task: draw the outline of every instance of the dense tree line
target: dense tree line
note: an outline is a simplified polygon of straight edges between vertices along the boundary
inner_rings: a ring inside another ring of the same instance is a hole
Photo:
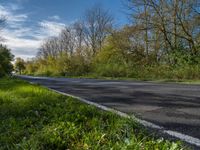
[[[29,74],[58,75],[86,75],[91,74],[99,76],[125,77],[146,78],[200,78],[200,58],[200,2],[197,0],[126,0],[125,2],[131,23],[120,28],[116,28],[114,25],[114,20],[109,11],[97,6],[87,10],[82,20],[77,21],[72,25],[68,26],[62,31],[58,37],[51,37],[45,40],[40,49],[36,58],[26,62],[26,66],[25,73]]]

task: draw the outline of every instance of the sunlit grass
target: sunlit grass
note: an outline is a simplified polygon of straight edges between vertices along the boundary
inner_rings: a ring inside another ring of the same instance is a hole
[[[175,150],[184,149],[179,142],[172,142],[162,139],[157,139],[150,136],[144,131],[145,129],[132,120],[123,118],[111,113],[105,112],[94,107],[82,103],[75,99],[58,94],[36,85],[31,85],[23,81],[15,79],[0,79],[0,150],[9,149],[17,150],[16,149],[38,150],[42,149],[46,150],[53,149],[51,150],[58,149],[64,150],[68,149],[72,150],[77,149],[77,150],[88,149],[100,149],[104,150],[109,149],[117,150],[118,149],[137,149],[139,150],[144,149],[148,150],[150,149]]]

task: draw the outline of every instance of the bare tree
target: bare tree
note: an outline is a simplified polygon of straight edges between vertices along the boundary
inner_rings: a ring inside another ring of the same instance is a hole
[[[37,57],[41,57],[46,59],[47,58],[51,58],[49,57],[56,59],[56,56],[57,58],[59,51],[60,53],[59,44],[60,46],[59,42],[59,38],[57,37],[53,37],[46,39],[41,46],[39,50],[37,55],[39,56]]]
[[[85,42],[85,36],[84,29],[84,25],[83,21],[78,21],[73,24],[73,28],[75,33],[77,44],[77,49],[80,51],[82,47],[84,42]]]
[[[113,18],[108,11],[109,10],[105,10],[99,6],[95,6],[92,8],[87,10],[85,14],[85,33],[88,41],[92,49],[94,56],[97,52],[97,50],[101,50],[102,46],[108,32],[112,27],[113,22]]]
[[[66,27],[66,28],[62,30],[59,39],[60,37],[60,42],[62,43],[60,43],[62,48],[65,52],[70,54],[71,56],[75,50],[75,37],[74,33],[73,28],[69,27]]]

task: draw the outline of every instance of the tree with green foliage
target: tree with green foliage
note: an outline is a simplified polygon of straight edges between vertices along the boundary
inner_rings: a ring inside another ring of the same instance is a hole
[[[13,70],[13,66],[11,62],[12,61],[13,61],[14,56],[11,54],[10,49],[8,49],[5,45],[4,47],[1,43],[0,45],[0,77],[11,74],[11,73]]]
[[[22,73],[25,69],[25,62],[22,58],[18,57],[17,59],[16,57],[16,61],[14,66],[17,73],[18,72],[21,76]]]

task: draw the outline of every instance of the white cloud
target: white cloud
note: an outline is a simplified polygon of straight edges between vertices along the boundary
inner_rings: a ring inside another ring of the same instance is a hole
[[[57,15],[53,15],[55,16],[50,16],[49,19],[56,20],[60,20],[60,17]]]
[[[25,59],[35,56],[39,47],[41,42],[40,40],[30,39],[29,39],[22,37],[23,35],[26,31],[26,29],[21,29],[23,30],[19,30],[12,32],[12,30],[5,30],[2,32],[2,36],[6,38],[5,39],[4,44],[8,46],[11,50],[13,54],[17,57],[23,57]],[[29,30],[28,28],[27,31]],[[25,56],[27,57],[24,57]]]
[[[12,53],[17,57],[21,57],[25,59],[30,58],[35,56],[37,52],[40,45],[45,38],[52,36],[57,36],[60,32],[65,26],[65,24],[60,22],[57,22],[56,19],[58,20],[60,16],[51,16],[54,17],[50,19],[50,20],[54,18],[54,21],[44,20],[43,20],[39,22],[34,26],[29,26],[25,23],[30,19],[28,15],[26,14],[20,14],[15,12],[15,10],[17,10],[21,8],[22,7],[13,4],[13,5],[4,6],[0,4],[0,15],[6,16],[7,22],[5,29],[1,31],[1,35],[6,39],[3,43],[8,46],[7,47],[11,49]]]
[[[17,5],[13,4],[9,4],[6,6],[0,5],[0,15],[6,17],[6,23],[5,30],[4,28],[1,32],[1,34],[4,39],[3,44],[7,45],[8,48],[10,48],[13,54],[17,56],[16,57],[28,55],[33,56],[34,54],[35,56],[36,50],[39,46],[39,41],[28,39],[22,37],[27,35],[27,33],[31,33],[31,28],[28,28],[23,25],[27,20],[28,19],[28,15],[26,14],[19,14],[15,12],[15,10],[19,10],[21,7]]]
[[[43,34],[49,36],[57,36],[60,32],[61,30],[65,28],[65,24],[53,21],[44,20],[39,23],[39,24],[41,28],[40,30],[43,31]]]
[[[13,11],[18,9],[20,8],[16,5],[11,5],[6,7],[2,5],[0,5],[0,14],[1,16],[5,16],[8,23],[8,24],[12,23],[16,23],[17,25],[17,23],[25,21],[28,17],[27,14],[14,14],[14,13]]]
[[[40,41],[39,40],[29,39],[28,39],[15,35],[16,32],[24,32],[22,31],[16,31],[15,33],[11,33],[9,30],[5,30],[2,35],[5,36],[6,36],[5,41],[5,43],[9,46],[14,50],[15,49],[21,49],[19,48],[26,49],[27,47],[27,53],[29,48],[30,49],[38,48],[38,47],[40,43]]]

